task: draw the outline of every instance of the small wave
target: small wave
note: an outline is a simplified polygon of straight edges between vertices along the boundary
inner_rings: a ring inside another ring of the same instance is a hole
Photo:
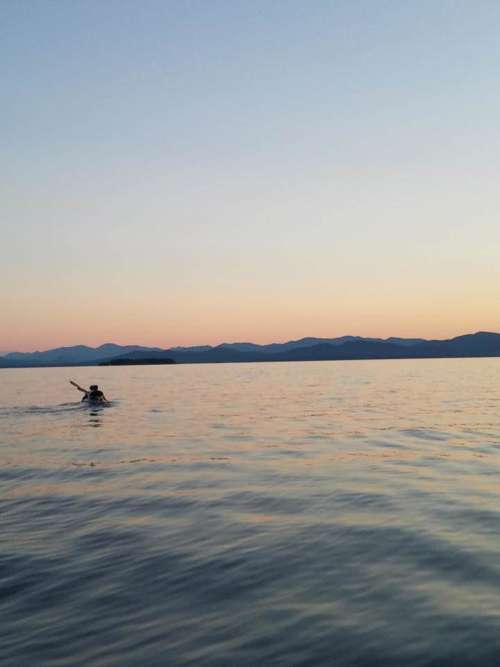
[[[53,415],[92,410],[100,411],[109,408],[114,407],[119,403],[116,401],[111,401],[102,404],[82,402],[63,403],[54,405],[34,405],[22,406],[0,407],[0,418],[20,418],[25,416],[34,415],[40,416],[47,415]]]
[[[31,415],[52,415],[62,413],[72,412],[76,410],[80,410],[82,406],[80,403],[63,403],[63,404],[43,406],[36,405],[24,406],[13,406],[0,408],[0,417],[9,417],[18,418]]]

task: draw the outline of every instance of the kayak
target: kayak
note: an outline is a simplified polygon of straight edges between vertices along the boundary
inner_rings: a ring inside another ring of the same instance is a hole
[[[101,398],[97,399],[93,399],[86,397],[84,397],[81,402],[86,404],[95,406],[96,405],[103,405],[107,404],[107,401]]]

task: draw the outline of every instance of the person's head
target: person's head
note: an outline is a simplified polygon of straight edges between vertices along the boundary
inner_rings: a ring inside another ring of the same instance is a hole
[[[90,390],[93,391],[97,391],[98,389],[98,385],[97,385],[93,384],[95,385],[90,385]]]

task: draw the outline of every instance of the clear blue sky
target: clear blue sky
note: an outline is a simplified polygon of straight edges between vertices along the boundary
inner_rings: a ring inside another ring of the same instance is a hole
[[[498,1],[340,1],[84,2],[14,1],[0,3],[1,213],[2,224],[0,305],[5,323],[0,334],[0,349],[34,349],[74,343],[133,342],[167,345],[249,339],[262,342],[311,335],[419,335],[442,337],[477,329],[500,329],[499,119],[500,5]]]

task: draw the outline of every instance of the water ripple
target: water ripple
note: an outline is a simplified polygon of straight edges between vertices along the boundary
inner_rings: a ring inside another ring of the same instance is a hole
[[[35,369],[31,372],[2,371],[0,463],[0,527],[4,545],[0,553],[1,667],[25,665],[87,667],[185,666],[224,667],[265,665],[308,666],[414,666],[431,667],[492,666],[500,663],[500,421],[497,359],[495,360],[360,362],[140,368],[102,368],[97,379],[116,400],[106,411],[67,402],[65,369]],[[82,369],[82,382],[91,383],[95,369]],[[5,408],[12,396],[22,396],[24,404]],[[38,405],[41,394],[49,405]]]

